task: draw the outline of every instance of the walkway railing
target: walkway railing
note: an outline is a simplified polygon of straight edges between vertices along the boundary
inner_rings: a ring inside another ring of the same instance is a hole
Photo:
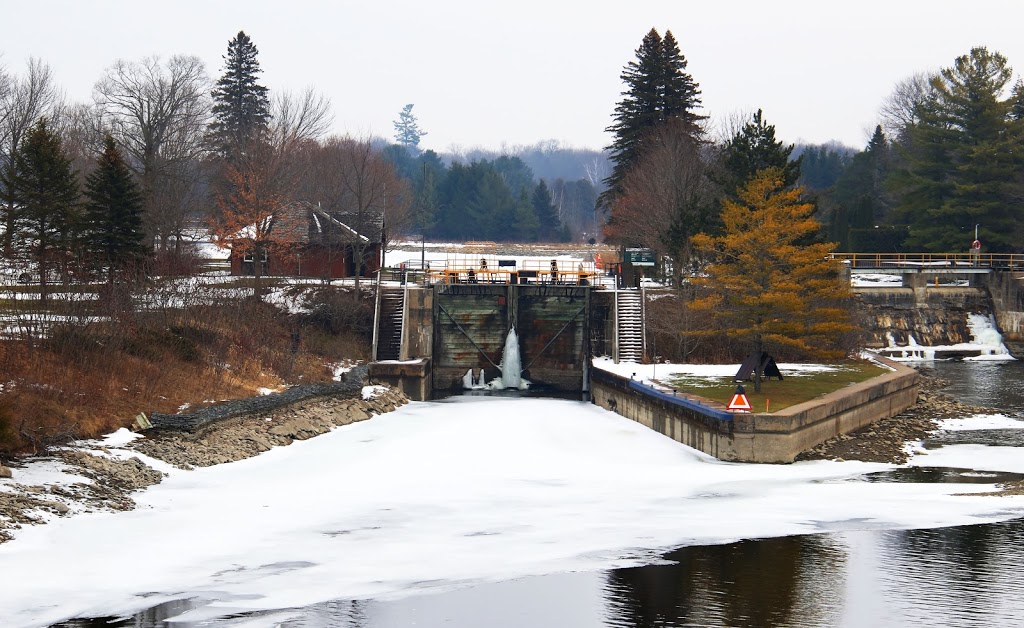
[[[436,284],[537,284],[598,285],[601,280],[601,273],[593,262],[582,262],[571,260],[555,260],[550,262],[537,260],[506,260],[488,256],[482,256],[470,259],[457,259],[439,263],[435,262],[427,268],[413,268],[411,262],[399,268],[389,268],[383,272],[393,280],[427,285]]]
[[[979,251],[963,253],[832,253],[830,258],[848,263],[852,269],[965,268],[981,268],[1003,270],[1024,270],[1024,254],[984,253]]]

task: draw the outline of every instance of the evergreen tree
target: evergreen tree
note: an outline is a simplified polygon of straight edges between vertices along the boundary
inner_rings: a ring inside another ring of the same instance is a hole
[[[145,258],[147,250],[144,244],[142,194],[112,137],[108,135],[96,169],[85,180],[85,195],[87,199],[84,215],[84,227],[85,247],[97,264],[106,269],[110,286],[114,284],[116,273],[121,270],[130,269]]]
[[[500,174],[488,160],[479,160],[467,166],[459,163],[453,163],[442,184],[438,186],[438,206],[436,226],[432,233],[436,237],[449,238],[457,240],[480,239],[507,241],[516,239],[517,196],[513,194]]]
[[[800,176],[800,159],[789,160],[794,148],[792,144],[788,146],[777,140],[775,134],[775,126],[766,123],[760,108],[754,115],[752,121],[745,124],[724,146],[722,158],[725,172],[721,182],[726,194],[734,197],[739,188],[752,179],[758,171],[769,168],[779,168],[785,188],[796,184]]]
[[[26,245],[31,256],[37,264],[40,278],[40,298],[44,303],[48,296],[48,276],[55,263],[72,248],[71,234],[75,227],[79,194],[77,177],[57,135],[50,130],[45,119],[41,119],[30,131],[13,157],[13,168],[3,173],[2,182],[12,201],[19,236]]]
[[[240,31],[229,43],[227,54],[223,57],[225,62],[224,72],[212,93],[214,104],[212,111],[214,119],[209,128],[211,138],[216,149],[226,156],[235,156],[240,148],[261,138],[266,131],[271,118],[268,94],[268,89],[257,82],[261,70],[257,58],[258,50],[244,31]]]
[[[908,145],[900,151],[906,166],[893,175],[893,183],[899,194],[897,217],[911,226],[907,247],[928,251],[964,251],[971,245],[976,225],[980,225],[981,240],[990,251],[1016,251],[1021,236],[1019,200],[1023,191],[1018,174],[1024,163],[1021,140],[1024,123],[1013,119],[1014,98],[1004,98],[1004,92],[1013,74],[1004,56],[980,47],[956,59],[953,66],[942,70],[931,82],[933,91],[929,98],[918,106],[919,122],[910,128]]]
[[[851,162],[852,156],[856,151],[842,147],[837,147],[829,145],[810,146],[796,146],[793,154],[798,154],[800,161],[800,177],[796,183],[811,193],[822,192],[832,188]]]
[[[407,104],[399,114],[399,119],[393,122],[396,133],[395,139],[398,144],[404,147],[414,154],[418,153],[419,149],[419,142],[427,133],[419,129],[417,117],[412,113],[413,104]]]
[[[890,146],[879,124],[865,150],[855,155],[849,166],[836,182],[832,200],[835,206],[830,226],[830,237],[840,244],[840,250],[848,250],[856,243],[857,250],[886,252],[889,243],[888,230],[875,230],[887,220],[891,204],[884,182],[888,176],[890,164]],[[885,242],[874,243],[873,233],[886,234]],[[855,238],[851,234],[851,230],[856,231]]]
[[[628,172],[638,163],[644,150],[645,136],[665,122],[678,120],[684,123],[692,137],[700,138],[703,134],[699,123],[707,117],[695,113],[701,105],[699,86],[685,70],[688,64],[669,30],[663,39],[653,27],[645,36],[636,53],[636,60],[628,63],[620,76],[627,87],[622,99],[616,106],[613,125],[605,129],[614,135],[613,144],[608,148],[613,166],[612,172],[605,182],[608,187],[598,200],[604,207],[611,207],[613,201],[621,192],[621,185]]]
[[[492,166],[500,175],[512,194],[517,197],[524,191],[531,193],[535,185],[535,177],[533,171],[523,160],[516,156],[502,155],[490,162]]]
[[[514,211],[511,233],[504,238],[516,242],[536,242],[539,236],[540,222],[529,195],[526,191],[522,190],[519,195]]]
[[[416,183],[414,190],[414,198],[415,224],[419,234],[424,235],[435,227],[438,212],[437,189],[434,170],[424,167],[422,175]]]
[[[731,337],[751,339],[754,353],[760,355],[767,342],[786,347],[799,354],[820,357],[842,357],[841,337],[854,329],[844,302],[849,298],[849,287],[839,280],[839,265],[827,258],[834,245],[821,243],[802,245],[818,228],[813,204],[801,201],[803,189],[787,186],[784,171],[777,168],[761,169],[738,193],[738,200],[723,200],[722,218],[725,230],[718,238],[700,234],[693,237],[692,244],[712,260],[705,274],[692,279],[709,293],[692,303],[691,308],[714,318],[720,329],[698,332],[707,335],[725,334]],[[760,391],[760,374],[755,379],[755,391]]]
[[[545,242],[551,242],[563,240],[564,230],[557,211],[552,202],[551,194],[546,183],[542,180],[534,190],[531,201],[534,213],[538,221],[538,240]]]
[[[1011,99],[1011,108],[1010,115],[1012,120],[1019,121],[1024,120],[1024,79],[1018,79],[1012,90]]]

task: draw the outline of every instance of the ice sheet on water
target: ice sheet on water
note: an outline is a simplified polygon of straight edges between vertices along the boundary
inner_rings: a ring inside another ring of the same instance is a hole
[[[984,414],[961,418],[939,420],[939,426],[941,430],[950,431],[988,430],[997,429],[1024,429],[1024,420],[999,414],[992,415]]]
[[[599,569],[649,561],[653,551],[680,545],[861,527],[930,527],[1000,519],[1024,512],[1024,497],[1000,498],[997,509],[990,497],[960,496],[963,486],[857,482],[862,473],[886,469],[889,465],[821,461],[778,466],[722,463],[591,404],[559,400],[470,397],[435,403],[412,403],[396,411],[242,461],[188,472],[173,470],[165,481],[138,495],[139,509],[127,513],[85,515],[19,531],[16,540],[0,546],[0,568],[6,573],[47,573],[46,578],[12,578],[5,582],[0,611],[6,626],[44,626],[71,616],[119,614],[148,607],[163,596],[212,596],[214,613],[298,608],[332,599],[394,596],[422,590],[424,581],[437,588],[537,574]]]
[[[928,450],[910,460],[910,466],[940,467],[970,469],[981,471],[1001,471],[1015,473],[1024,473],[1024,458],[1019,447],[1008,447],[973,444],[961,444],[959,445],[950,445]],[[972,490],[993,490],[985,485],[976,485]]]

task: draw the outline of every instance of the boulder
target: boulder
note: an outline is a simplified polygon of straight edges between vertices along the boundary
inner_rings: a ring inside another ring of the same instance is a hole
[[[0,465],[0,478],[12,478],[12,472],[10,468]]]

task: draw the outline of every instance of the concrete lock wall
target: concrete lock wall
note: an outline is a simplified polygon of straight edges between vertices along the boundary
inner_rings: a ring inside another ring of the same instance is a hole
[[[589,326],[589,287],[561,285],[471,284],[444,284],[433,286],[433,388],[438,389],[460,389],[466,371],[472,369],[477,377],[482,368],[488,381],[499,376],[508,330],[514,326],[517,331],[524,377],[537,384],[561,391],[580,391],[584,389],[586,367],[589,357],[586,343]]]
[[[401,346],[400,359],[407,360],[432,357],[434,325],[433,308],[434,294],[432,290],[419,287],[408,286],[405,293],[406,301],[406,308]]]
[[[809,449],[832,437],[855,431],[880,419],[898,414],[916,403],[919,388],[917,371],[885,360],[895,371],[861,383],[852,385],[810,401],[773,413],[734,414],[726,419],[719,403],[702,409],[691,402],[685,404],[670,399],[667,395],[647,392],[628,379],[595,369],[591,379],[592,402],[638,422],[677,441],[723,460],[765,463],[789,463],[801,452]]]

